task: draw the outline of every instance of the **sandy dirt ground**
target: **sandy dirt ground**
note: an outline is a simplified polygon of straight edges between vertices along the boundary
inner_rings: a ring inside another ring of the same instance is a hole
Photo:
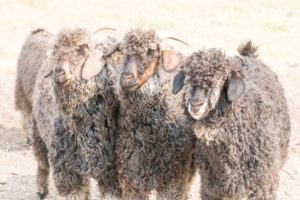
[[[131,27],[142,26],[170,31],[191,43],[191,47],[181,47],[183,52],[188,53],[198,48],[205,47],[217,47],[225,49],[235,49],[240,42],[247,39],[251,39],[260,46],[260,58],[277,73],[284,86],[289,106],[292,125],[292,132],[289,159],[280,174],[280,185],[278,193],[278,200],[300,200],[300,194],[300,77],[300,22],[300,2],[296,0],[241,1],[237,0],[224,1],[220,0],[185,1],[181,0],[167,1],[147,1],[131,0],[127,1],[105,0],[89,0],[85,1],[73,0],[60,1],[56,0],[51,1],[33,0],[0,0],[0,7],[0,200],[29,200],[36,199],[36,191],[35,180],[36,164],[30,146],[26,144],[25,134],[22,125],[21,115],[14,110],[14,84],[16,76],[16,64],[19,51],[24,40],[30,31],[39,27],[44,27],[54,33],[62,27],[72,27],[76,26],[94,28],[103,25],[115,26],[119,31],[115,36],[119,36]],[[199,177],[196,177],[189,195],[191,199],[199,199]],[[47,199],[53,200],[58,198],[52,180],[50,186],[50,194]],[[93,192],[93,199],[99,199],[94,183],[92,188]]]

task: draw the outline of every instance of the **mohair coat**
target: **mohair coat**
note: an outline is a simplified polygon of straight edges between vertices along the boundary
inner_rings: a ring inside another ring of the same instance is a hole
[[[198,137],[196,155],[196,165],[200,170],[202,192],[201,193],[202,199],[220,199],[224,198],[235,199],[247,198],[248,199],[276,199],[276,190],[278,186],[278,174],[284,163],[287,157],[290,134],[290,124],[287,104],[282,86],[276,74],[268,67],[253,55],[254,50],[250,48],[248,43],[248,46],[241,47],[239,51],[242,56],[232,58],[230,62],[243,74],[246,87],[244,94],[237,100],[233,102],[227,101],[226,91],[227,69],[222,73],[224,77],[225,84],[219,100],[216,107],[204,118],[198,121],[190,118],[195,135]],[[200,69],[198,63],[210,64],[215,66],[224,65],[222,58],[218,64],[217,59],[213,59],[215,63],[202,61],[211,58],[212,55],[200,56],[204,51],[193,54],[186,63],[195,63],[185,67],[185,73],[191,83],[195,85],[201,85],[199,78]],[[218,57],[216,50],[212,50],[208,52]],[[216,78],[213,74],[208,79]]]
[[[181,99],[171,94],[171,81],[174,75],[171,73],[166,73],[160,65],[158,70],[141,88],[134,92],[128,93],[121,88],[118,74],[116,90],[118,98],[120,102],[120,109],[118,118],[117,139],[116,145],[117,167],[120,184],[124,192],[133,194],[133,197],[127,196],[125,198],[134,198],[138,199],[137,194],[141,195],[143,199],[147,199],[151,191],[155,189],[160,192],[181,182],[188,185],[184,180],[190,178],[193,173],[193,154],[195,138],[186,123],[185,118],[182,114],[183,111],[180,105]],[[153,30],[145,31],[138,29],[134,29],[126,34],[121,47],[124,54],[137,55],[139,61],[138,70],[144,71],[147,67],[151,59],[160,57],[159,39]],[[173,192],[179,192],[174,189]],[[169,196],[173,194],[165,194]]]

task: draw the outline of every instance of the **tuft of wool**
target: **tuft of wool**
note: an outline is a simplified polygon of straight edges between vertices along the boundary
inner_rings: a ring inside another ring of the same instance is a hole
[[[56,50],[65,51],[67,52],[73,50],[79,46],[83,44],[87,44],[91,45],[92,42],[86,29],[78,28],[74,29],[76,30],[68,29],[64,29],[58,33],[58,34],[55,40],[55,44],[56,44],[54,47]]]
[[[238,51],[240,55],[245,56],[251,57],[255,58],[258,57],[258,52],[257,54],[258,47],[254,45],[253,44],[251,40],[249,41],[248,41],[244,43],[243,43],[238,47]]]
[[[156,30],[151,29],[147,30],[143,30],[139,28],[135,29],[132,29],[124,36],[122,48],[126,49],[126,52],[130,55],[138,55],[143,57],[147,55],[148,52],[152,51],[156,51],[158,52],[157,57],[159,56],[159,45],[160,40],[158,36],[155,31]]]
[[[137,63],[139,73],[142,74],[153,60],[160,58],[161,52],[161,42],[154,30],[133,29],[125,35],[121,48],[125,58],[118,68],[116,89],[118,98],[120,104],[118,118],[117,136],[115,150],[117,158],[117,166],[118,176],[122,190],[122,195],[124,199],[148,199],[148,196],[153,189],[157,190],[157,199],[183,199],[194,172],[193,163],[193,153],[195,138],[190,129],[181,117],[183,111],[180,107],[181,99],[171,95],[171,80],[174,74],[165,72],[160,63],[157,70],[138,90],[131,92],[123,91],[120,82],[121,74],[126,63],[126,56],[131,56],[135,57]]]
[[[208,87],[211,91],[215,90],[219,90],[220,94],[215,105],[210,105],[212,110],[203,118],[199,120],[195,120],[186,111],[185,113],[193,123],[192,127],[195,134],[198,138],[196,146],[196,155],[195,162],[199,170],[201,178],[201,199],[276,199],[276,192],[278,185],[278,174],[287,158],[290,133],[290,123],[287,103],[284,94],[284,90],[275,73],[261,61],[252,56],[234,57],[226,57],[222,51],[215,49],[209,49],[196,52],[189,57],[186,62],[183,71],[187,77],[186,90],[190,85],[195,86]],[[239,77],[244,75],[243,79],[246,85],[245,91],[240,98],[232,102],[227,100],[227,94],[226,81],[232,77]],[[252,49],[252,44],[248,43],[242,47],[243,50]],[[188,97],[186,100],[186,110],[188,101]]]
[[[64,29],[58,33],[56,37],[52,40],[51,45],[49,52],[53,56],[53,60],[67,59],[69,60],[65,60],[76,66],[80,61],[82,58],[82,56],[87,56],[90,51],[94,49],[94,44],[90,37],[90,35],[87,31],[87,30],[81,28],[78,28],[74,29]]]
[[[213,48],[206,50],[200,50],[194,53],[189,57],[187,59],[183,68],[183,72],[187,77],[187,82],[194,86],[200,86],[203,88],[210,88],[214,85],[214,80],[218,80],[225,79],[222,77],[226,77],[231,72],[232,68],[230,64],[229,60],[227,60],[224,53],[217,49]]]

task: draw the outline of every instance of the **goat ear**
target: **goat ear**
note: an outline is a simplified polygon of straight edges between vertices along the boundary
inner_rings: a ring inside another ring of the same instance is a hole
[[[81,75],[83,79],[88,80],[89,80],[96,75],[102,70],[103,66],[104,65],[101,56],[102,58],[102,53],[96,50],[91,53],[90,54],[83,64],[82,69]]]
[[[170,50],[163,50],[162,53],[162,57],[163,67],[166,72],[171,72],[176,69],[176,68],[179,64],[179,58],[178,56],[174,51]]]
[[[184,84],[185,76],[183,72],[181,70],[174,78],[173,82],[172,93],[175,94],[176,94],[183,88]]]
[[[246,87],[244,80],[241,78],[234,77],[230,79],[227,91],[227,97],[229,101],[234,101],[238,99],[244,92]]]

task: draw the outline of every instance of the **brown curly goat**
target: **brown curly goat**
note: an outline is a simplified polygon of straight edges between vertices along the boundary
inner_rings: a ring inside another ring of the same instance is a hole
[[[262,199],[276,199],[276,192],[278,185],[278,174],[286,160],[290,135],[290,123],[287,104],[282,86],[275,74],[257,58],[256,49],[250,41],[240,46],[239,50],[240,56],[234,57],[228,57],[218,49],[209,49],[196,52],[186,59],[183,69],[176,77],[173,84],[173,93],[178,92],[183,86],[186,93],[186,114],[190,116],[190,121],[195,134],[197,136],[196,165],[199,169],[201,178],[201,196],[203,200],[236,199],[251,199],[255,200]]]
[[[42,64],[46,59],[49,42],[53,35],[49,32],[43,29],[38,29],[33,31],[26,39],[22,47],[21,51],[19,55],[17,66],[17,73],[15,87],[15,109],[21,111],[23,118],[23,128],[27,131],[26,136],[28,141],[26,142],[31,143],[32,141],[32,105],[32,99],[33,87],[37,77],[38,72]]]
[[[38,163],[38,175],[37,173],[38,194],[43,199],[48,193],[49,162],[52,169],[55,185],[60,195],[69,198],[81,200],[86,199],[90,199],[89,189],[89,179],[94,178],[98,183],[99,189],[104,194],[104,198],[117,198],[120,194],[120,190],[118,186],[114,161],[114,150],[115,111],[118,106],[114,93],[113,85],[115,81],[114,70],[111,66],[101,64],[101,52],[95,48],[91,33],[84,29],[79,28],[75,29],[64,29],[57,34],[51,43],[51,47],[48,58],[43,64],[38,73],[33,95],[34,140],[33,147]]]
[[[185,120],[179,105],[181,99],[176,99],[171,96],[171,87],[172,73],[166,73],[175,70],[180,62],[181,56],[172,50],[164,50],[162,44],[162,39],[158,37],[157,33],[153,30],[133,29],[127,33],[119,45],[119,49],[123,54],[123,62],[116,68],[117,74],[116,90],[120,103],[120,109],[118,119],[116,150],[117,164],[119,182],[122,189],[123,199],[131,200],[136,199],[148,199],[151,191],[156,190],[158,199],[186,199],[188,190],[194,171],[192,160],[195,138],[192,133],[185,126]]]

